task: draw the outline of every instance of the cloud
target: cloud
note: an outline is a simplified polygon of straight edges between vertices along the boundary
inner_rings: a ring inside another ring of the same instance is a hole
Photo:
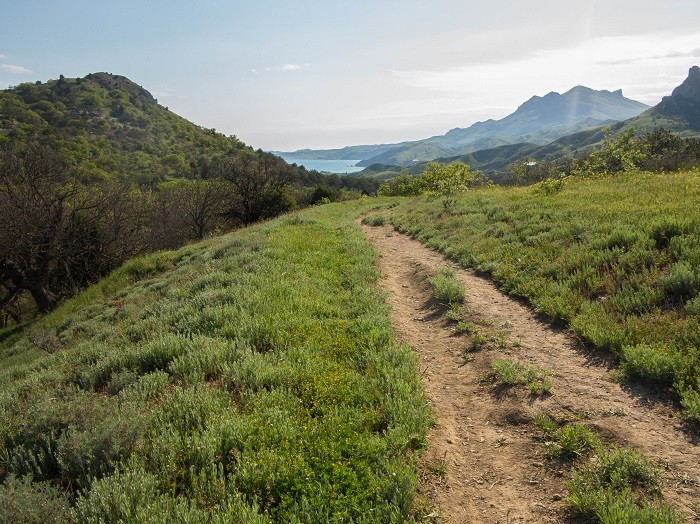
[[[0,69],[15,74],[27,74],[33,71],[22,66],[17,65],[5,64],[0,65]]]
[[[700,47],[688,52],[672,51],[662,55],[657,55],[619,59],[621,60],[601,61],[597,63],[605,65],[618,65],[629,64],[647,60],[660,60],[673,58],[677,58],[700,57]]]
[[[6,59],[9,58],[5,55],[4,54],[0,54],[0,59]]]
[[[269,72],[272,71],[280,71],[285,72],[298,71],[307,67],[311,64],[307,63],[301,64],[292,64],[288,63],[281,66],[273,67],[267,67],[262,70]],[[254,68],[250,71],[257,74],[258,69]]]

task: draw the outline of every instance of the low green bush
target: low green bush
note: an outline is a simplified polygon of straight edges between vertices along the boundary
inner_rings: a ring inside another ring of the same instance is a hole
[[[365,217],[361,220],[363,224],[372,226],[377,227],[385,225],[385,216],[378,214],[374,214]]]
[[[641,344],[636,346],[624,347],[622,351],[622,357],[620,369],[625,376],[633,380],[646,381],[653,384],[672,385],[681,370],[687,367],[686,358],[679,352],[663,346]]]
[[[433,291],[433,295],[439,304],[446,306],[463,303],[466,297],[466,291],[464,285],[459,281],[455,272],[452,268],[446,267],[442,267],[435,276],[430,276],[427,280]]]
[[[496,359],[491,364],[494,375],[497,382],[510,386],[517,385],[523,385],[529,389],[533,394],[542,394],[550,392],[552,384],[548,377],[548,373],[536,366],[530,366],[517,362],[505,359]]]
[[[57,487],[48,482],[33,482],[30,476],[20,477],[10,474],[0,486],[0,522],[7,523],[38,524],[62,524],[70,521],[70,506],[64,493]]]

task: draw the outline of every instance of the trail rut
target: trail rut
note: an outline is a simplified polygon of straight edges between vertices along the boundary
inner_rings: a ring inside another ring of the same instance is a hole
[[[366,235],[380,254],[381,285],[388,293],[394,326],[400,341],[411,346],[419,354],[423,381],[437,421],[430,433],[428,449],[422,458],[425,489],[436,506],[439,523],[551,523],[565,521],[566,482],[569,472],[544,458],[544,446],[535,439],[540,433],[528,422],[538,412],[579,419],[597,431],[606,441],[635,447],[664,468],[662,490],[667,501],[687,515],[690,522],[700,522],[690,509],[700,498],[700,448],[683,427],[670,402],[610,380],[611,364],[602,354],[585,350],[566,330],[557,330],[538,320],[529,308],[499,291],[492,282],[463,269],[455,269],[467,291],[466,308],[472,321],[509,342],[464,356],[469,337],[454,335],[451,323],[431,306],[429,292],[416,274],[417,269],[433,273],[445,265],[457,267],[439,253],[390,228],[362,226]],[[503,357],[535,364],[553,373],[551,396],[533,397],[523,388],[500,389],[483,382],[493,359]]]

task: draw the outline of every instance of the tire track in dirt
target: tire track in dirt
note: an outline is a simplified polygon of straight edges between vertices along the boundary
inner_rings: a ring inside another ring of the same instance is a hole
[[[650,397],[641,390],[624,387],[610,379],[610,364],[603,355],[583,350],[571,334],[539,321],[529,308],[500,292],[492,282],[455,266],[441,254],[388,227],[361,227],[380,255],[381,286],[388,292],[394,326],[400,341],[413,347],[420,357],[422,379],[436,418],[436,425],[430,432],[428,449],[422,458],[425,490],[438,509],[440,523],[551,523],[564,521],[567,470],[544,458],[544,447],[534,439],[540,432],[527,422],[537,413],[581,418],[607,441],[635,447],[664,468],[662,490],[668,502],[690,516],[692,504],[700,500],[700,448],[685,431],[671,404]],[[512,344],[471,354],[469,363],[464,359],[469,337],[454,336],[450,323],[430,306],[430,293],[416,273],[417,268],[433,273],[445,265],[453,266],[467,291],[466,307],[472,318],[490,323],[490,330],[505,330]],[[489,372],[492,359],[503,357],[530,363],[552,372],[552,396],[532,398],[524,388],[498,389],[480,380]]]

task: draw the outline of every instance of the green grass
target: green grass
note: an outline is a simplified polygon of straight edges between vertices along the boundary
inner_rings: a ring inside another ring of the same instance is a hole
[[[435,300],[440,304],[448,307],[461,304],[465,301],[466,292],[463,284],[458,279],[454,270],[448,267],[443,267],[434,275],[427,278],[428,283],[432,289]]]
[[[590,521],[604,524],[633,523],[664,524],[680,524],[686,520],[674,511],[671,507],[660,502],[659,477],[658,469],[636,451],[617,448],[607,452],[600,452],[594,464],[580,467],[574,473],[568,486],[569,492],[567,502],[573,513]]]
[[[396,344],[383,296],[377,289],[376,255],[352,220],[378,203],[374,201],[323,206],[176,251],[136,260],[51,314],[2,342],[0,387],[0,500],[3,521],[72,522],[410,522],[418,477],[413,457],[424,444],[430,413],[420,385],[415,358],[409,348]]]
[[[379,227],[385,225],[385,216],[378,214],[373,214],[367,216],[362,219],[362,224],[369,225],[375,227]]]
[[[491,364],[496,382],[502,384],[509,386],[522,385],[529,389],[532,394],[543,394],[551,392],[552,383],[549,379],[549,373],[534,365],[529,366],[522,363],[505,359],[495,359]]]
[[[579,423],[560,425],[546,415],[537,415],[533,421],[534,425],[544,432],[548,458],[571,462],[574,466],[571,477],[567,485],[569,492],[566,502],[572,514],[589,522],[604,524],[680,524],[685,520],[669,506],[663,503],[660,488],[659,469],[634,449],[606,446],[599,436],[589,428]]]
[[[663,387],[674,386],[687,417],[699,420],[700,330],[700,218],[696,210],[700,195],[700,172],[694,171],[671,175],[638,173],[607,178],[585,179],[568,178],[558,191],[546,193],[535,187],[479,189],[456,197],[451,214],[444,214],[440,200],[422,197],[406,201],[392,212],[392,223],[431,247],[440,249],[459,263],[491,276],[505,292],[527,299],[542,317],[565,324],[580,338],[619,357],[626,377]]]

